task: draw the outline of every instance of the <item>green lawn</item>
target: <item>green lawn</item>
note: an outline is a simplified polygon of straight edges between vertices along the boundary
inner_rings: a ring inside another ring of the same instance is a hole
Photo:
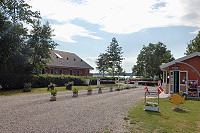
[[[159,108],[160,112],[156,112],[144,111],[144,101],[140,102],[137,106],[132,108],[128,116],[123,119],[130,123],[130,126],[125,126],[128,128],[133,132],[142,132],[147,133],[151,132],[172,133],[176,132],[187,133],[195,133],[200,132],[200,99],[192,99],[186,100],[185,104],[181,104],[181,108],[186,110],[188,111],[179,111],[172,109],[176,107],[176,106],[171,103],[170,103],[169,99],[163,98],[165,99],[160,99],[160,103]],[[148,101],[155,102],[157,102],[157,99],[148,99]]]
[[[0,90],[0,96],[4,96],[17,95],[25,94],[40,93],[48,93],[47,88],[33,88],[32,87],[31,92],[23,92],[23,89],[15,90]],[[73,86],[73,88],[77,88],[79,90],[87,90],[88,87],[95,88],[97,88],[97,85],[91,85],[87,86]],[[55,87],[59,93],[61,91],[70,91],[65,89],[67,88],[64,87]],[[104,87],[116,86],[118,85],[112,84],[101,84],[101,87],[106,88]]]

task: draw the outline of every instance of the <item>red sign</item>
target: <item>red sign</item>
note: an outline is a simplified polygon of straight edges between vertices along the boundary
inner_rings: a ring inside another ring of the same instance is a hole
[[[160,84],[158,86],[158,92],[159,94],[163,92],[163,90]]]

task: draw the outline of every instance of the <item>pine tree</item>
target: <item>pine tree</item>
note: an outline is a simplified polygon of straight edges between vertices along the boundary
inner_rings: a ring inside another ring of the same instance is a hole
[[[112,40],[112,41],[109,46],[108,46],[106,51],[108,55],[108,59],[107,57],[108,63],[108,73],[114,77],[114,75],[123,70],[121,64],[123,59],[122,56],[123,52],[122,51],[122,47],[120,47],[115,37]]]

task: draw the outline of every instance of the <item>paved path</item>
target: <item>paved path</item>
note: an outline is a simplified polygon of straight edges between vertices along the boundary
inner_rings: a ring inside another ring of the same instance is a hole
[[[123,119],[127,114],[130,108],[144,96],[144,86],[133,89],[120,91],[109,92],[109,89],[105,89],[102,94],[97,94],[97,90],[94,90],[92,96],[86,95],[87,90],[79,91],[79,98],[72,98],[72,92],[59,92],[57,97],[57,101],[51,102],[49,101],[50,97],[50,93],[9,96],[0,97],[0,133],[11,132],[18,132],[22,133],[37,132],[57,132],[78,133],[82,133],[110,131],[118,133],[126,131],[126,130],[123,126],[124,121]]]

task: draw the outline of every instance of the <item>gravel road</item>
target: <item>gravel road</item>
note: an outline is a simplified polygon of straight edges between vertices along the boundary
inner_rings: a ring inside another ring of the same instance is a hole
[[[14,133],[47,132],[84,133],[110,131],[116,133],[123,132],[127,130],[123,127],[124,122],[123,118],[127,115],[130,108],[143,97],[144,93],[144,87],[139,87],[137,88],[128,90],[109,92],[109,89],[103,89],[103,94],[98,94],[97,89],[92,91],[92,95],[87,95],[87,90],[79,91],[79,95],[76,99],[72,97],[72,92],[59,92],[57,96],[57,101],[49,101],[50,97],[50,93],[36,94],[19,95],[13,96],[6,96],[0,97],[0,133],[10,132]]]

